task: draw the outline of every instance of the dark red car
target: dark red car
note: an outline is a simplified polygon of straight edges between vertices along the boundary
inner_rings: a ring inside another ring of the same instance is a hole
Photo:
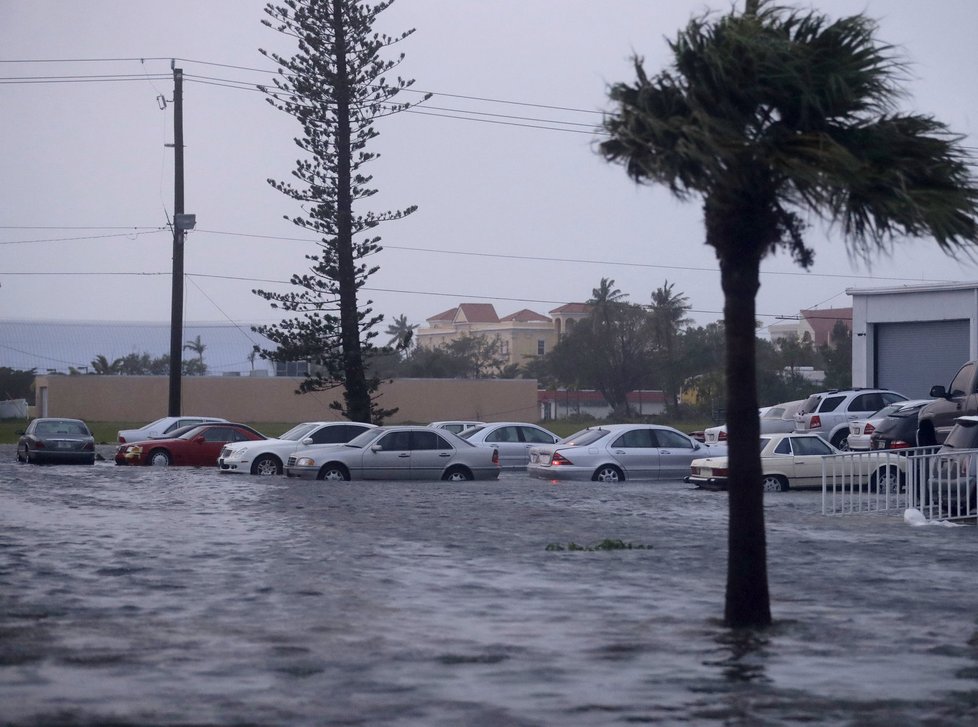
[[[215,467],[220,453],[225,444],[234,442],[251,441],[267,439],[265,435],[244,424],[219,422],[194,426],[175,432],[173,437],[161,439],[150,439],[122,445],[117,449],[115,460],[117,464],[126,465],[182,466]]]

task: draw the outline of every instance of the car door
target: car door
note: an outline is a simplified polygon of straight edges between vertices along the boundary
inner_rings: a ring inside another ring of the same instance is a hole
[[[498,450],[500,466],[504,469],[515,469],[525,467],[528,462],[528,445],[521,439],[518,425],[505,425],[496,428],[487,434],[484,441]]]
[[[444,470],[455,454],[455,448],[444,438],[434,430],[430,431],[411,431],[411,479],[420,480],[436,480],[440,479]]]
[[[804,487],[820,487],[822,482],[823,457],[833,453],[831,447],[819,437],[798,437],[788,440],[791,442],[793,459],[793,474],[789,476],[790,486],[795,488]]]
[[[232,427],[215,426],[206,428],[203,432],[188,443],[189,446],[185,447],[185,464],[196,466],[209,467],[216,467],[218,457],[225,444],[236,440],[237,431]]]
[[[657,479],[659,475],[659,464],[660,456],[658,444],[653,431],[646,427],[640,427],[626,431],[618,436],[609,447],[609,451],[622,469],[625,474],[626,479]]]
[[[411,434],[410,429],[388,432],[366,447],[362,454],[360,475],[364,479],[409,479],[411,475]]]
[[[663,479],[681,479],[689,473],[690,464],[697,455],[697,446],[693,440],[673,431],[662,429],[657,429],[652,431],[659,447],[658,478]]]

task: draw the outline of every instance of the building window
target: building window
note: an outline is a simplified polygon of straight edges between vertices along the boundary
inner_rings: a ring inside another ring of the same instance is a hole
[[[545,340],[540,339],[537,343],[537,355],[543,356],[545,353]]]
[[[296,377],[309,375],[309,366],[308,362],[285,362],[277,361],[275,364],[275,375],[285,377]]]
[[[506,356],[510,356],[510,341],[506,340],[500,339],[500,354]]]

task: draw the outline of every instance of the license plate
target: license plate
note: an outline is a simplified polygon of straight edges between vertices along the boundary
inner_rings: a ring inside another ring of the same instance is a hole
[[[57,442],[57,448],[62,449],[71,449],[73,445],[73,443],[64,441],[59,441],[61,442]]]

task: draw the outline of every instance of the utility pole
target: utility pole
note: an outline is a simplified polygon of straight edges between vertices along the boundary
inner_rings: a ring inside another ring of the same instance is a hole
[[[174,80],[174,153],[175,157],[174,170],[174,206],[172,274],[171,327],[169,366],[169,393],[168,416],[181,416],[181,406],[184,273],[184,217],[183,150],[182,88],[183,76],[182,71],[171,62]]]

